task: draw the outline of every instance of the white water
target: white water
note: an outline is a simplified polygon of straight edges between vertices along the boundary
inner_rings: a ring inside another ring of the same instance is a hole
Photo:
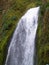
[[[25,14],[20,20],[16,29],[13,35],[13,37],[10,44],[8,51],[8,55],[7,56],[5,65],[34,65],[34,54],[35,42],[36,32],[38,24],[38,19],[39,7],[35,7],[37,8],[32,8],[28,10]]]

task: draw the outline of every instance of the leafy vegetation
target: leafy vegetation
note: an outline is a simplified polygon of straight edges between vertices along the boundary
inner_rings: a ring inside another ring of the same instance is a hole
[[[37,6],[38,6],[42,7],[40,8],[40,12],[39,15],[40,13],[39,18],[39,24],[37,32],[37,44],[36,42],[37,50],[37,55],[38,59],[36,60],[38,60],[37,65],[46,65],[48,63],[49,65],[49,0],[0,0],[0,65],[3,65],[4,64],[7,52],[8,44],[9,46],[9,40],[10,40],[13,33],[18,22],[18,21],[23,14],[30,8]]]

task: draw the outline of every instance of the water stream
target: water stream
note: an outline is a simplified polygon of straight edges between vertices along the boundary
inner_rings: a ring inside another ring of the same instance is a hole
[[[38,20],[39,8],[41,7],[34,7],[36,8],[31,8],[23,15],[25,16],[22,16],[17,26],[13,35],[13,37],[10,43],[10,45],[8,51],[7,57],[6,60],[5,65],[34,65],[34,55],[35,41],[36,33],[38,25]]]

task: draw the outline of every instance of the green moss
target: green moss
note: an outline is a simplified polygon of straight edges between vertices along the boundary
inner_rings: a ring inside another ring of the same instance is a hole
[[[33,2],[28,5],[27,6],[27,10],[30,8],[36,7],[36,4]]]
[[[49,27],[49,20],[48,22],[49,14],[49,6],[47,6],[47,2],[46,4],[41,6],[41,11],[39,17],[39,24],[37,32],[37,46],[36,44],[37,48],[37,52],[38,50],[37,55],[38,61],[37,65],[44,65],[49,64],[49,29],[48,31]],[[44,8],[43,9],[43,7],[44,7]],[[48,7],[48,8],[47,9],[47,7]]]

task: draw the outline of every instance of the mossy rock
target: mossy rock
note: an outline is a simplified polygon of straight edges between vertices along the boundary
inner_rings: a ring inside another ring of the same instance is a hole
[[[49,64],[49,6],[47,7],[46,5],[44,9],[43,6],[44,6],[43,4],[41,8],[43,8],[41,11],[39,20],[39,24],[37,32],[37,46],[36,44],[38,52],[37,53],[38,62],[37,65],[44,65]],[[42,15],[42,13],[43,13],[43,14]]]
[[[31,8],[36,7],[36,3],[33,2],[27,6],[27,10]]]

